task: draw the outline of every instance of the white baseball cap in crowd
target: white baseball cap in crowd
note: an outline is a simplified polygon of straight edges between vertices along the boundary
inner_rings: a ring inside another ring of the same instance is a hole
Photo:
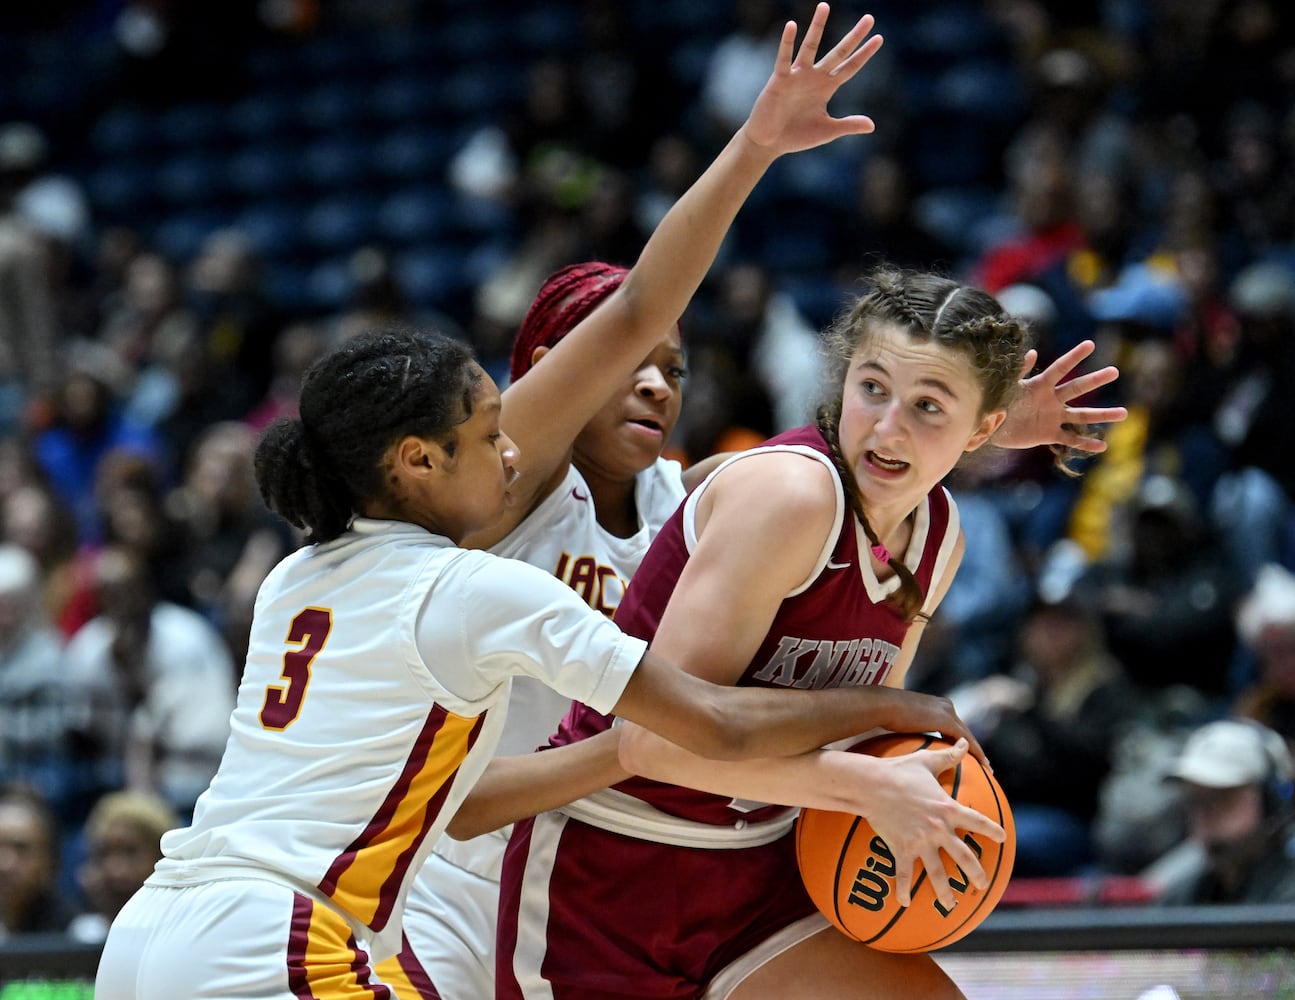
[[[1228,719],[1208,723],[1193,732],[1186,741],[1178,757],[1169,770],[1168,777],[1187,781],[1210,788],[1235,788],[1250,784],[1261,784],[1274,780],[1288,780],[1293,769],[1290,754],[1279,734],[1256,723],[1243,720]]]

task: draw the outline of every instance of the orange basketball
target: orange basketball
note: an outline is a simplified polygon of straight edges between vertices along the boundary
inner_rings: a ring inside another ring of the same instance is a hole
[[[1003,845],[983,837],[964,836],[992,881],[983,892],[970,885],[960,868],[946,858],[945,876],[958,895],[956,905],[945,911],[919,861],[913,882],[911,906],[900,907],[894,894],[895,866],[890,850],[863,817],[817,809],[802,809],[796,826],[796,851],[802,879],[811,898],[822,913],[849,937],[887,952],[924,952],[941,948],[965,936],[985,919],[1002,897],[1014,865],[1016,837],[1012,813],[1000,785],[970,753],[958,765],[939,776],[942,785],[954,799],[985,814],[1003,827],[1007,836]],[[890,758],[928,747],[950,746],[949,741],[927,735],[887,734],[857,744],[849,749]]]

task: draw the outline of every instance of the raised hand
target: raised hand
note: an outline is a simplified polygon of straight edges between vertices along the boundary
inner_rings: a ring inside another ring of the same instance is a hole
[[[1069,405],[1076,399],[1119,378],[1119,368],[1110,366],[1063,381],[1096,348],[1093,341],[1085,340],[1066,352],[1039,374],[1027,377],[1037,360],[1037,351],[1027,351],[1022,374],[1021,395],[1008,410],[1007,417],[994,436],[993,443],[1006,448],[1027,448],[1043,445],[1059,445],[1082,452],[1101,453],[1107,445],[1099,436],[1081,432],[1084,426],[1114,423],[1125,419],[1129,413],[1125,407],[1086,407]]]
[[[874,22],[872,15],[864,15],[846,35],[821,58],[817,55],[829,11],[828,3],[819,3],[797,51],[795,43],[797,27],[794,21],[788,21],[783,30],[773,72],[757,99],[750,115],[740,131],[752,142],[776,155],[807,149],[824,144],[844,135],[868,133],[875,129],[872,119],[861,114],[835,118],[826,110],[830,98],[867,63],[882,45],[882,36],[870,35]]]

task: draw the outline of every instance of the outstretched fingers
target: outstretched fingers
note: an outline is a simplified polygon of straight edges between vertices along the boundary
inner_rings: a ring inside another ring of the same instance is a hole
[[[957,896],[949,878],[944,856],[962,873],[970,884],[982,891],[989,886],[990,880],[977,855],[963,837],[968,834],[981,836],[1000,843],[1007,837],[1003,827],[974,808],[952,801],[948,814],[943,817],[943,828],[937,837],[927,839],[919,848],[919,856],[936,897],[943,906],[950,908],[956,904]],[[953,747],[918,751],[926,755],[925,762],[936,777],[957,765],[968,752],[966,740],[959,740]],[[899,895],[911,901],[911,882],[905,889],[909,896]]]
[[[816,6],[804,38],[796,55],[795,64],[802,66],[812,66],[816,64],[818,47],[821,41],[830,8],[828,3],[820,2]]]
[[[1108,366],[1101,369],[1081,375],[1058,385],[1057,390],[1060,397],[1064,402],[1068,402],[1113,382],[1119,378],[1120,373],[1118,368],[1114,366]]]
[[[780,39],[778,52],[776,57],[774,71],[775,75],[785,76],[791,73],[796,42],[797,26],[794,21],[789,21],[784,25]]]
[[[883,45],[884,39],[881,34],[870,34],[875,22],[872,15],[863,15],[850,32],[825,56],[820,65],[827,65],[831,76],[838,78],[840,83],[848,81],[870,60]]]

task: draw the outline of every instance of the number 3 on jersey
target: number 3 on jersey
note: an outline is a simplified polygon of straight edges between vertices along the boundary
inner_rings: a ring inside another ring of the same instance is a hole
[[[285,730],[299,715],[311,676],[311,665],[317,654],[323,649],[332,625],[331,611],[309,606],[294,617],[285,642],[301,648],[288,650],[284,655],[281,676],[287,682],[286,686],[269,685],[259,718],[266,729]]]

